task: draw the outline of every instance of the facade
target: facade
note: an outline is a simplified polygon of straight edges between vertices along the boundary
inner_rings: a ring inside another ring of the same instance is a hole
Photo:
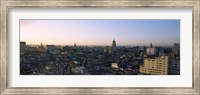
[[[178,43],[174,43],[174,46],[172,50],[172,56],[175,58],[180,58],[180,44]]]
[[[171,75],[180,75],[180,60],[178,60],[174,58],[170,58],[169,61],[168,70],[168,74]]]
[[[26,42],[20,42],[20,46],[23,47],[27,46],[26,45]]]
[[[140,71],[139,69],[140,73],[144,74],[159,75],[167,75],[168,73],[168,56],[159,56],[161,57],[149,58],[145,58],[144,60],[144,64],[140,66]]]
[[[20,42],[20,53],[22,54],[26,52],[26,42]]]

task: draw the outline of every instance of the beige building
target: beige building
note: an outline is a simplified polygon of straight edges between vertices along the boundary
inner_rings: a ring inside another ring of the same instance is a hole
[[[149,58],[145,58],[144,60],[144,64],[140,66],[140,73],[146,74],[157,75],[167,75],[168,73],[168,56],[160,56],[162,57]]]

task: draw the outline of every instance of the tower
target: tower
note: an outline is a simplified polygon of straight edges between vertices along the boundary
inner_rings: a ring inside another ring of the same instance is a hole
[[[114,39],[112,42],[112,51],[116,51],[116,41]]]
[[[150,48],[152,48],[153,47],[151,42],[150,44]]]
[[[150,43],[150,47],[146,48],[146,51],[147,55],[155,55],[156,53],[156,48],[153,47],[152,43]]]

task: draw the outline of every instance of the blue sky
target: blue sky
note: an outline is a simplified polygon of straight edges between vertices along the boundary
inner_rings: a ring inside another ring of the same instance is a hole
[[[127,19],[121,20],[123,19],[119,20],[20,20],[20,41],[26,41],[28,45],[29,44],[39,44],[43,41],[43,44],[66,45],[72,45],[75,43],[78,45],[111,45],[113,39],[115,39],[117,43],[118,47],[120,45],[131,46],[144,45],[148,45],[152,42],[154,46],[166,46],[173,45],[173,43],[180,43],[180,20],[135,20]]]

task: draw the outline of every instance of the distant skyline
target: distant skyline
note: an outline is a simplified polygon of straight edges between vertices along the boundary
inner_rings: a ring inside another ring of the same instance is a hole
[[[74,45],[75,42],[77,46],[78,45],[104,45],[102,46],[112,45],[112,40],[116,40],[117,47],[118,46],[149,46],[150,43],[153,43],[154,46],[171,46],[175,43],[180,43],[180,20],[138,20],[130,19],[110,20],[112,19],[104,20],[106,19],[102,20],[98,19],[100,20],[20,20],[20,41],[24,41],[28,44],[40,44],[41,42],[45,45]]]

